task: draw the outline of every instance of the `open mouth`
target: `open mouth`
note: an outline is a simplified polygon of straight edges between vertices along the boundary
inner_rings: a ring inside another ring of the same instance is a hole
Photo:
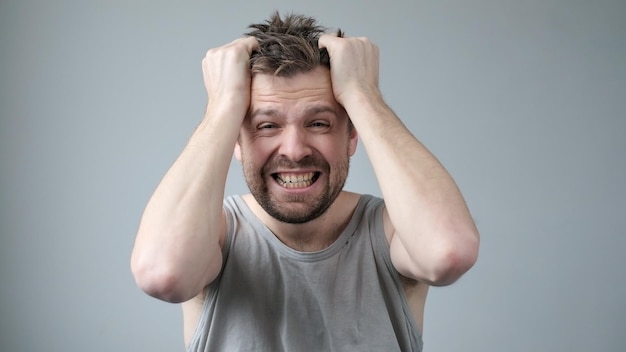
[[[309,172],[305,173],[276,173],[272,174],[272,176],[280,186],[290,189],[303,188],[309,187],[311,185],[318,179],[321,173],[319,172]]]

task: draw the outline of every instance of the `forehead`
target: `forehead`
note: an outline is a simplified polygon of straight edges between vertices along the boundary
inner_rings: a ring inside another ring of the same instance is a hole
[[[251,96],[250,109],[253,113],[256,110],[270,107],[275,110],[292,109],[305,109],[317,104],[327,106],[335,109],[338,105],[333,94],[329,70],[325,67],[321,66],[313,70],[305,73],[301,73],[288,77],[282,77],[269,74],[257,74],[252,78],[251,85]]]

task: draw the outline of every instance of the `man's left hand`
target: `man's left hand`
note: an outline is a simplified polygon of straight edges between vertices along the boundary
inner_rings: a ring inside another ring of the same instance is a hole
[[[319,48],[326,48],[330,56],[331,76],[333,91],[336,100],[348,110],[351,103],[357,103],[360,99],[364,99],[380,98],[380,92],[378,87],[379,71],[379,48],[365,37],[353,37],[343,38],[332,35],[326,34],[319,37]]]

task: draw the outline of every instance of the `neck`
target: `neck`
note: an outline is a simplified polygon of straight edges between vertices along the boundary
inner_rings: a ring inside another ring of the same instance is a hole
[[[292,224],[279,221],[266,213],[250,194],[243,196],[243,198],[253,212],[274,234],[277,238],[287,246],[295,250],[303,252],[312,252],[322,250],[330,246],[341,234],[349,222],[360,196],[356,194],[348,192],[342,192],[325,213],[319,217],[306,223],[300,224]]]

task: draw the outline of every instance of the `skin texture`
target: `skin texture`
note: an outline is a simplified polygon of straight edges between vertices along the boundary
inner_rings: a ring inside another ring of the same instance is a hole
[[[286,78],[263,74],[249,75],[248,58],[258,43],[251,37],[238,39],[224,46],[209,50],[202,64],[208,100],[205,116],[179,157],[168,171],[148,203],[141,222],[131,260],[131,267],[139,286],[150,295],[171,302],[183,302],[185,341],[189,342],[198,321],[206,286],[220,273],[222,259],[221,250],[225,235],[225,221],[222,206],[226,176],[233,151],[242,165],[251,194],[243,197],[252,211],[286,245],[303,252],[324,249],[334,241],[346,225],[360,196],[342,190],[348,171],[349,159],[356,150],[358,135],[373,166],[386,206],[383,215],[385,233],[390,245],[392,261],[396,269],[404,278],[404,291],[419,328],[423,327],[423,309],[429,285],[450,285],[473,265],[478,255],[479,235],[461,194],[452,178],[440,163],[406,128],[384,101],[378,88],[379,49],[366,38],[341,38],[323,34],[318,45],[327,49],[331,59],[331,70],[322,67]],[[348,116],[355,127],[349,129]]]
[[[311,72],[294,78],[275,77],[270,75],[256,75],[252,81],[250,114],[244,121],[235,154],[242,163],[246,180],[253,196],[265,211],[278,220],[289,223],[306,223],[322,215],[335,200],[343,188],[348,173],[349,159],[356,149],[356,132],[348,129],[348,118],[344,110],[333,98],[329,71],[321,66]],[[305,179],[300,182],[283,182],[287,177]]]
[[[245,175],[254,199],[245,198],[251,208],[276,235],[280,239],[289,246],[302,251],[320,250],[332,243],[340,233],[354,206],[346,203],[355,201],[354,197],[347,197],[341,193],[348,172],[349,158],[356,151],[357,135],[355,130],[349,128],[349,121],[344,109],[334,100],[328,68],[319,67],[312,71],[289,78],[256,74],[252,81],[250,113],[243,123],[238,143],[235,147],[235,155],[243,164]],[[315,174],[311,182],[297,182],[293,185],[282,184],[281,178]],[[320,237],[320,233],[326,233],[329,237]],[[293,221],[284,221],[287,217]]]

